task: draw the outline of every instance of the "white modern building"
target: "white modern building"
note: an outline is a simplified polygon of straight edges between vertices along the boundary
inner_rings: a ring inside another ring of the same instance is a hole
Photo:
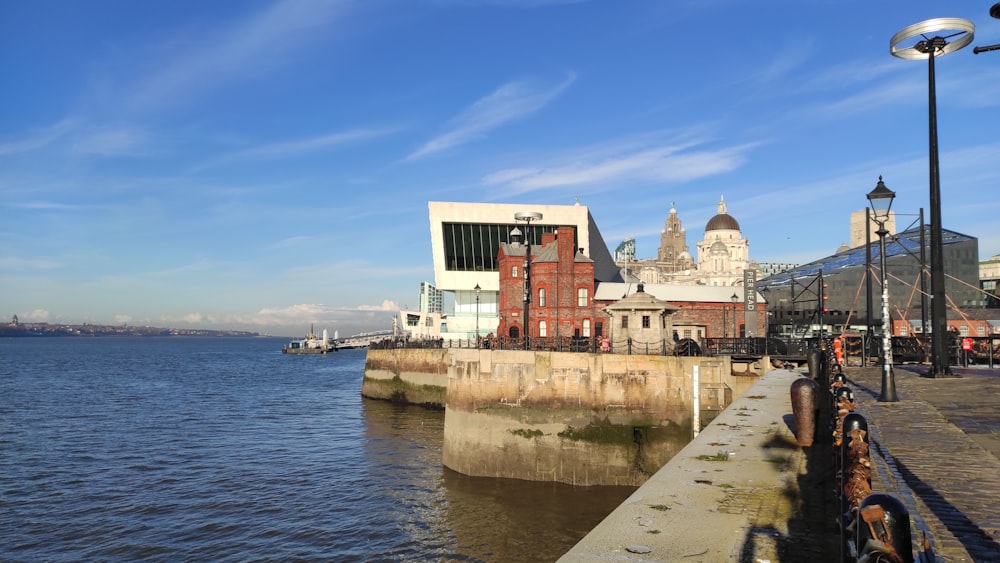
[[[542,233],[554,232],[558,226],[574,227],[576,246],[595,263],[595,276],[598,281],[622,281],[621,274],[587,207],[580,205],[559,205],[429,202],[429,220],[436,289],[454,294],[454,310],[441,325],[441,336],[446,339],[474,339],[476,334],[485,335],[495,331],[498,324],[498,302],[499,280],[497,260],[500,244],[511,242],[510,234],[515,228],[527,233],[531,244],[540,244]],[[530,225],[514,220],[515,213],[532,212],[541,214],[541,219],[531,221]]]

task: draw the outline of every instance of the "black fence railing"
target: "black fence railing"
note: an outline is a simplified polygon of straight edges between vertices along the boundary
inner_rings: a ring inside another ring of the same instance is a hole
[[[641,341],[600,337],[532,337],[528,339],[497,336],[487,336],[476,339],[425,339],[389,338],[371,343],[372,349],[399,348],[457,348],[515,350],[687,356],[727,356],[751,358],[769,356],[791,361],[805,362],[809,349],[820,347],[820,338],[807,338],[799,339],[748,337],[744,338],[707,338],[697,341],[692,339]],[[992,368],[1000,363],[1000,336],[968,337],[970,343],[969,350],[963,350],[963,337],[956,336],[949,340],[949,365],[985,365]],[[881,337],[852,335],[841,339],[845,365],[873,365],[881,363],[882,345]],[[896,336],[891,338],[894,363],[927,363],[930,351],[930,338]],[[826,337],[824,345],[829,346],[832,340]]]

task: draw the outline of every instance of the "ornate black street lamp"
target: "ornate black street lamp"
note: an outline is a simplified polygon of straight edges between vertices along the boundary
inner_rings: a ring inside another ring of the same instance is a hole
[[[992,45],[984,46],[978,47],[978,46],[973,49],[974,54],[977,54],[981,52],[985,52],[989,51],[1000,50],[1000,44],[996,44]],[[997,19],[1000,19],[1000,1],[991,7],[989,11],[990,16]]]
[[[530,227],[531,221],[543,219],[543,215],[538,212],[519,212],[514,215],[515,221],[524,222],[526,225],[524,236],[526,248],[525,261],[523,271],[524,275],[523,314],[523,318],[522,322],[524,330],[524,350],[530,349],[529,336],[530,336],[529,305],[531,298],[530,272],[531,256],[531,232]]]
[[[943,257],[943,241],[940,194],[940,179],[938,157],[935,77],[935,58],[958,50],[968,45],[974,38],[974,25],[971,21],[960,18],[935,18],[911,25],[896,33],[890,40],[890,53],[899,58],[911,60],[928,59],[930,214],[931,240],[931,279],[932,307],[931,314],[932,362],[929,377],[952,376],[948,361],[947,332],[945,283]],[[900,44],[919,36],[920,40],[910,47],[899,47]]]
[[[481,288],[477,282],[474,288],[475,293],[476,297],[476,326],[475,324],[476,331],[477,347],[478,345],[478,340],[480,331],[479,328],[480,301],[480,296]]]
[[[885,186],[880,175],[877,186],[867,194],[873,213],[873,220],[880,226],[876,233],[879,237],[880,245],[880,281],[882,289],[883,358],[883,370],[879,402],[898,402],[892,368],[891,324],[889,316],[889,299],[886,261],[885,238],[889,231],[885,228],[895,193]]]
[[[737,303],[739,298],[735,292],[730,298],[733,308],[732,319],[733,333],[733,337],[736,338],[738,337],[737,324]]]

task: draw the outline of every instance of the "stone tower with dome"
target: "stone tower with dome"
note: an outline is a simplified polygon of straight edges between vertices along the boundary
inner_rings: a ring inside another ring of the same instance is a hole
[[[704,238],[697,245],[698,258],[697,283],[712,286],[730,286],[742,283],[743,271],[750,267],[748,239],[743,238],[738,221],[728,213],[724,198],[720,196],[717,213],[706,224]]]
[[[757,264],[749,260],[749,243],[742,235],[738,221],[728,213],[724,197],[720,197],[717,214],[706,223],[704,239],[697,243],[697,264],[690,253],[686,240],[686,231],[683,226],[673,202],[661,234],[657,256],[638,261],[615,258],[626,279],[633,279],[648,284],[690,284],[720,286],[734,286],[743,284],[744,269],[757,269]]]

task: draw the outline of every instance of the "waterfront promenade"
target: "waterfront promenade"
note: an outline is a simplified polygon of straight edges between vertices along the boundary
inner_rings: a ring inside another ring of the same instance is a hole
[[[1000,370],[952,368],[961,378],[927,378],[925,366],[897,366],[894,371],[899,402],[881,403],[877,401],[881,387],[880,368],[851,368],[846,371],[859,411],[869,422],[876,466],[872,486],[873,490],[895,493],[911,512],[914,535],[921,527],[929,532],[939,562],[1000,562]]]
[[[841,548],[830,440],[820,440],[812,447],[797,446],[790,403],[790,385],[803,371],[775,370],[766,374],[589,534],[561,558],[560,562],[622,561],[757,562],[837,561]],[[899,403],[879,403],[880,368],[848,368],[847,373],[858,410],[870,424],[873,466],[872,491],[897,496],[910,511],[915,557],[925,531],[937,562],[1000,562],[1000,374],[1000,370],[954,369],[964,377],[941,379],[921,378],[923,368],[897,367],[895,371]],[[827,431],[827,421],[818,421],[817,434]]]

